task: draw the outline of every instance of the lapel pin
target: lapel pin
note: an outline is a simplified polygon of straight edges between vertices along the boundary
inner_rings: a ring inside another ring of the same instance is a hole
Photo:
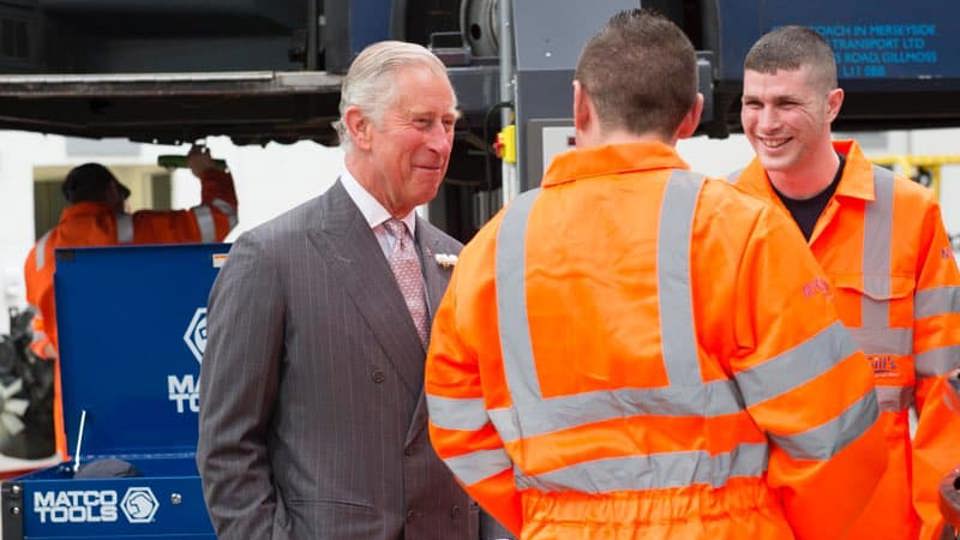
[[[435,260],[439,266],[445,269],[450,269],[456,264],[458,260],[458,256],[453,254],[437,253],[435,256]]]

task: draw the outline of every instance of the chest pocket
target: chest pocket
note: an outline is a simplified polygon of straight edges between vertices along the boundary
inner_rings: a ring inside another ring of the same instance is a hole
[[[913,339],[912,318],[915,286],[912,279],[896,276],[847,275],[833,277],[837,298],[836,302],[844,322],[863,351],[872,368],[878,385],[891,385],[904,388],[912,387],[915,379],[913,360]],[[902,400],[898,398],[895,409],[900,409]],[[898,320],[907,324],[897,325]],[[861,315],[857,322],[857,311]]]

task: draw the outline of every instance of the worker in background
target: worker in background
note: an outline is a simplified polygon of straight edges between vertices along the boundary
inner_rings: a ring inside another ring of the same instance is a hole
[[[30,349],[41,358],[57,361],[58,353],[54,283],[55,261],[54,253],[57,248],[135,244],[179,243],[222,241],[237,222],[237,202],[232,175],[217,167],[206,148],[194,145],[187,156],[188,166],[201,183],[201,204],[188,210],[158,211],[144,210],[129,214],[124,211],[124,203],[130,193],[106,167],[93,162],[74,167],[67,175],[62,185],[62,191],[69,205],[62,211],[58,225],[43,235],[28,255],[24,267],[27,301],[37,313],[33,321],[34,339]],[[66,458],[66,443],[63,423],[59,366],[55,364],[55,381],[54,425],[57,451]]]
[[[737,187],[770,203],[773,210],[791,219],[805,238],[827,276],[839,315],[864,351],[875,378],[890,463],[872,499],[851,533],[851,539],[917,539],[938,537],[943,525],[937,509],[936,485],[960,459],[960,441],[937,440],[937,434],[957,433],[960,411],[942,411],[927,421],[927,408],[932,415],[950,385],[938,381],[960,369],[960,276],[933,192],[870,163],[854,141],[831,141],[831,124],[840,111],[845,93],[838,86],[833,50],[815,31],[792,25],[764,35],[746,55],[741,118],[744,132],[757,153],[756,158],[743,170],[730,176]],[[924,447],[918,439],[912,456],[907,413],[912,404],[919,411]],[[924,462],[921,467],[912,467],[911,458]],[[795,246],[796,256],[808,250]]]
[[[538,190],[526,192],[488,223],[462,251],[434,323],[425,377],[432,444],[473,498],[522,539],[839,538],[859,514],[886,464],[870,368],[836,315],[825,280],[794,225],[783,214],[722,182],[691,172],[673,146],[695,132],[704,102],[697,90],[695,51],[682,31],[666,19],[641,9],[616,14],[584,48],[575,71],[573,113],[577,148],[554,158]]]

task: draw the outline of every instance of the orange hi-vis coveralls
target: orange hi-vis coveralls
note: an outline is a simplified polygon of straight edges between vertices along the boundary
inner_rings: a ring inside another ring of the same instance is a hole
[[[960,439],[949,442],[936,437],[960,430],[960,411],[925,420],[926,403],[939,401],[951,385],[938,385],[934,396],[930,392],[937,379],[960,367],[960,276],[933,192],[868,161],[854,141],[836,141],[833,148],[847,158],[836,191],[816,223],[808,244],[834,288],[835,305],[843,322],[851,330],[873,369],[890,462],[875,494],[852,531],[851,539],[917,539],[922,520],[922,538],[938,538],[944,523],[937,507],[937,485],[950,469],[960,463]],[[729,179],[742,191],[762,198],[789,216],[757,159]],[[912,404],[919,413],[922,437],[917,439],[912,456],[907,413]]]
[[[69,206],[62,211],[58,225],[43,235],[28,255],[24,268],[27,302],[38,311],[33,321],[34,340],[30,347],[39,357],[46,357],[48,348],[58,349],[54,287],[55,249],[60,248],[125,244],[146,244],[208,242],[222,241],[237,222],[237,200],[232,176],[228,173],[213,169],[205,172],[201,178],[201,204],[189,210],[163,211],[139,211],[132,214],[116,214],[106,203],[80,202]],[[55,364],[54,424],[57,450],[62,457],[66,457],[66,442],[63,418],[59,359]]]
[[[462,252],[434,322],[425,375],[431,439],[436,450],[474,499],[521,539],[837,539],[860,513],[886,463],[870,367],[836,316],[826,282],[795,226],[779,212],[721,182],[692,174],[671,147],[654,141],[569,151],[554,159],[539,189],[522,194],[478,233]]]

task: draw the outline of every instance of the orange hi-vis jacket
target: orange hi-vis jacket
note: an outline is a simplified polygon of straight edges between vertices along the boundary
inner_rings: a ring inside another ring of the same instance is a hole
[[[692,174],[670,146],[652,141],[568,151],[554,159],[539,189],[524,193],[486,225],[463,250],[434,322],[425,375],[431,439],[436,451],[478,503],[523,540],[545,539],[838,538],[859,514],[886,462],[870,368],[835,314],[827,284],[794,225],[780,213],[724,183]]]
[[[889,464],[871,501],[852,530],[850,538],[875,540],[888,539],[938,538],[944,524],[937,507],[937,487],[942,477],[960,462],[960,439],[947,439],[960,431],[960,411],[936,410],[949,385],[936,382],[960,365],[960,276],[933,192],[903,178],[895,178],[891,171],[870,164],[854,141],[835,141],[834,150],[846,156],[844,169],[835,193],[816,223],[808,245],[832,284],[838,313],[865,353],[874,374],[889,457]],[[764,199],[788,217],[789,212],[776,195],[761,164],[756,159],[730,179],[740,190]],[[913,404],[919,413],[918,436],[911,450],[907,411]]]
[[[55,250],[59,248],[127,244],[143,244],[209,242],[222,241],[237,222],[237,200],[232,176],[228,173],[209,169],[201,178],[201,204],[189,210],[165,211],[141,211],[131,214],[117,214],[105,203],[82,202],[71,205],[62,211],[58,225],[43,235],[28,255],[24,268],[27,301],[37,312],[33,320],[34,339],[30,347],[39,357],[46,357],[51,346],[56,352],[58,347],[54,288]],[[66,442],[63,424],[59,359],[55,364],[55,387],[54,420],[57,449],[61,456],[66,456]]]

